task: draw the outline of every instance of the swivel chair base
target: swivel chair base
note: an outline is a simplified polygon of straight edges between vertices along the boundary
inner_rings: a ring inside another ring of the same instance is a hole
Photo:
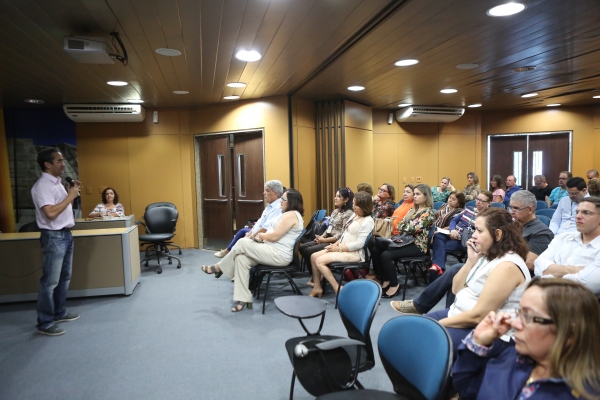
[[[158,265],[157,273],[160,274],[162,273],[162,269],[161,265],[160,260],[161,253],[164,253],[164,247],[160,244],[153,244],[145,249],[145,257],[142,261],[147,268],[149,265],[148,260],[154,256],[156,257]],[[178,258],[174,256],[167,252],[165,256],[168,260],[168,264],[172,264],[172,259],[177,260],[177,269],[181,268],[181,262]]]

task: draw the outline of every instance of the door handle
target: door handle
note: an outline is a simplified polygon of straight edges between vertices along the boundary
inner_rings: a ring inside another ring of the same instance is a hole
[[[204,201],[213,202],[215,202],[224,203],[228,201],[227,199],[209,199],[205,198]]]
[[[257,203],[262,203],[265,201],[263,200],[243,200],[239,199],[238,202],[247,203],[254,203],[259,204]]]

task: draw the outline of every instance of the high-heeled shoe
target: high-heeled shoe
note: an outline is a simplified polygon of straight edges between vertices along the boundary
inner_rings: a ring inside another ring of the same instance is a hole
[[[205,266],[204,264],[201,268],[202,271],[207,274],[214,274],[216,279],[223,275],[222,271],[217,271],[215,265],[209,266]]]
[[[245,306],[248,309],[252,309],[252,302],[241,302],[241,301],[230,310],[233,312],[239,312],[243,310]]]
[[[318,293],[314,292],[314,290],[311,290],[311,291],[308,296],[311,297],[318,297],[316,298],[322,299],[323,293],[324,292],[320,292]]]
[[[384,298],[392,298],[398,295],[400,290],[400,285],[398,285],[396,291],[394,293],[390,294],[386,293],[388,292],[383,292],[381,297]]]

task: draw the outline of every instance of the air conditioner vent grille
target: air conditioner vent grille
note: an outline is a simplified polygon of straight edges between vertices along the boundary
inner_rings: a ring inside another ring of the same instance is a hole
[[[73,39],[68,39],[68,49],[77,50],[84,50],[84,47],[85,43],[83,40]]]
[[[139,107],[125,106],[69,106],[65,108],[68,112],[89,113],[135,113],[139,113]]]
[[[416,113],[421,113],[441,115],[455,115],[460,116],[464,113],[463,109],[440,108],[430,107],[413,107],[413,115]]]
[[[68,118],[76,122],[142,122],[145,118],[146,111],[141,105],[135,104],[64,104],[63,109]]]

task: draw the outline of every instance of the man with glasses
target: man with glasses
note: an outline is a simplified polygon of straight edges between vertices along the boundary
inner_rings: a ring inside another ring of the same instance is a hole
[[[543,201],[547,203],[550,195],[553,189],[546,181],[545,175],[535,175],[534,178],[534,187],[530,188],[530,192],[534,194],[536,200]]]
[[[556,235],[566,232],[576,232],[576,227],[575,223],[576,215],[576,210],[579,202],[586,197],[590,197],[587,191],[587,183],[580,177],[575,177],[568,180],[566,184],[568,196],[560,200],[551,220],[550,226],[550,230]]]
[[[534,195],[528,191],[522,190],[515,193],[511,198],[509,210],[514,220],[522,224],[523,229],[522,236],[528,242],[530,250],[526,260],[527,267],[533,272],[534,262],[548,247],[554,236],[547,226],[535,216],[537,202]],[[399,313],[426,314],[441,300],[446,296],[446,309],[454,302],[455,295],[452,291],[452,283],[455,276],[464,264],[460,263],[452,266],[439,278],[429,285],[416,299],[392,302],[391,306]]]
[[[572,176],[571,172],[567,171],[563,171],[559,173],[558,184],[559,186],[553,189],[548,199],[548,205],[551,206],[555,203],[558,203],[560,200],[568,195],[566,183]]]
[[[504,199],[504,201],[509,201],[513,193],[514,193],[521,190],[520,186],[516,185],[516,177],[513,175],[508,175],[505,181],[506,187],[506,191]]]
[[[31,193],[35,205],[36,221],[41,231],[40,238],[42,250],[42,275],[39,288],[37,304],[37,325],[38,333],[50,336],[56,336],[64,334],[65,330],[57,326],[56,323],[73,321],[79,318],[79,315],[68,313],[65,307],[67,293],[71,278],[73,250],[73,238],[70,230],[75,224],[72,209],[72,202],[78,196],[80,188],[80,182],[74,181],[67,192],[61,181],[60,177],[64,171],[65,161],[62,154],[55,148],[50,148],[39,152],[37,161],[42,171],[42,175],[32,188]]]
[[[547,250],[542,253],[535,261],[535,275],[545,277],[554,277],[572,280],[580,283],[593,291],[596,295],[600,295],[600,198],[587,197],[578,202],[575,213],[575,221],[576,231],[565,233],[556,237],[550,244]]]

